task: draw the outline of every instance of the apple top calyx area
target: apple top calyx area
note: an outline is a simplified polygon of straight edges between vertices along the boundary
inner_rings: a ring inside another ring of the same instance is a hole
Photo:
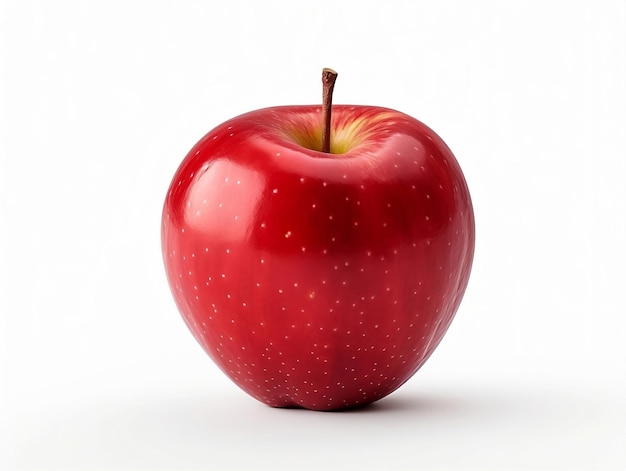
[[[397,121],[397,112],[390,110],[383,112],[376,108],[368,108],[360,107],[361,114],[355,116],[350,113],[355,111],[358,107],[348,106],[339,106],[334,108],[334,114],[331,123],[330,146],[330,152],[326,153],[322,148],[323,141],[322,137],[323,129],[318,123],[321,110],[317,108],[313,110],[302,109],[301,113],[295,112],[288,121],[281,121],[279,115],[276,124],[281,130],[282,134],[286,140],[304,148],[318,152],[314,157],[321,158],[353,157],[358,154],[349,152],[353,150],[357,150],[367,142],[373,143],[372,139],[377,136],[381,138],[386,134],[393,133],[393,128]]]
[[[258,111],[268,111],[268,119],[267,123],[270,129],[276,129],[287,142],[291,141],[295,145],[318,153],[311,156],[319,158],[340,157],[345,158],[358,156],[358,150],[367,150],[372,145],[397,132],[401,132],[402,121],[406,119],[413,120],[408,116],[393,110],[379,107],[367,106],[335,105],[333,109],[331,124],[330,145],[330,153],[325,153],[322,148],[322,138],[323,128],[321,118],[322,108],[317,106],[276,107]]]

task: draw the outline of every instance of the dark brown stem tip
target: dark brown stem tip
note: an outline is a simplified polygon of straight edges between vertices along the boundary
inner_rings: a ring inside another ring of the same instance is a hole
[[[332,69],[330,68],[324,68],[322,74],[322,81],[324,85],[328,85],[332,86],[335,82],[338,75],[338,73]]]

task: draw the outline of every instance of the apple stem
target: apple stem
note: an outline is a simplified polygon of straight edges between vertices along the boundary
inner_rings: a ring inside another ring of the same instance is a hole
[[[324,68],[322,74],[323,91],[322,112],[323,123],[322,134],[322,152],[329,153],[331,152],[330,146],[331,138],[331,119],[332,97],[335,82],[338,74],[332,69],[328,68]]]

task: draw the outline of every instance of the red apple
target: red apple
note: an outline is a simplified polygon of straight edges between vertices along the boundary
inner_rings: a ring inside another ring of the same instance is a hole
[[[269,406],[332,410],[366,404],[384,397],[406,382],[427,360],[448,329],[467,286],[474,250],[474,216],[469,192],[459,164],[446,144],[427,126],[404,113],[381,107],[340,105],[332,108],[331,153],[321,152],[323,120],[320,106],[287,106],[257,110],[229,120],[205,135],[190,151],[175,174],[165,201],[162,222],[162,247],[168,280],[179,310],[196,339],[221,370],[246,392]]]

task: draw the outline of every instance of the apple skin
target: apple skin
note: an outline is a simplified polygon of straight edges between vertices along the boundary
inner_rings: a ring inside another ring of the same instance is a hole
[[[471,198],[460,166],[447,145],[427,126],[404,113],[381,107],[334,105],[333,109],[331,154],[320,152],[321,106],[286,106],[257,110],[229,120],[205,135],[190,151],[175,174],[165,200],[162,218],[162,250],[168,281],[178,308],[194,337],[223,372],[244,391],[269,406],[330,410],[349,408],[374,402],[399,388],[424,364],[444,336],[457,310],[467,286],[474,254],[475,230]]]

